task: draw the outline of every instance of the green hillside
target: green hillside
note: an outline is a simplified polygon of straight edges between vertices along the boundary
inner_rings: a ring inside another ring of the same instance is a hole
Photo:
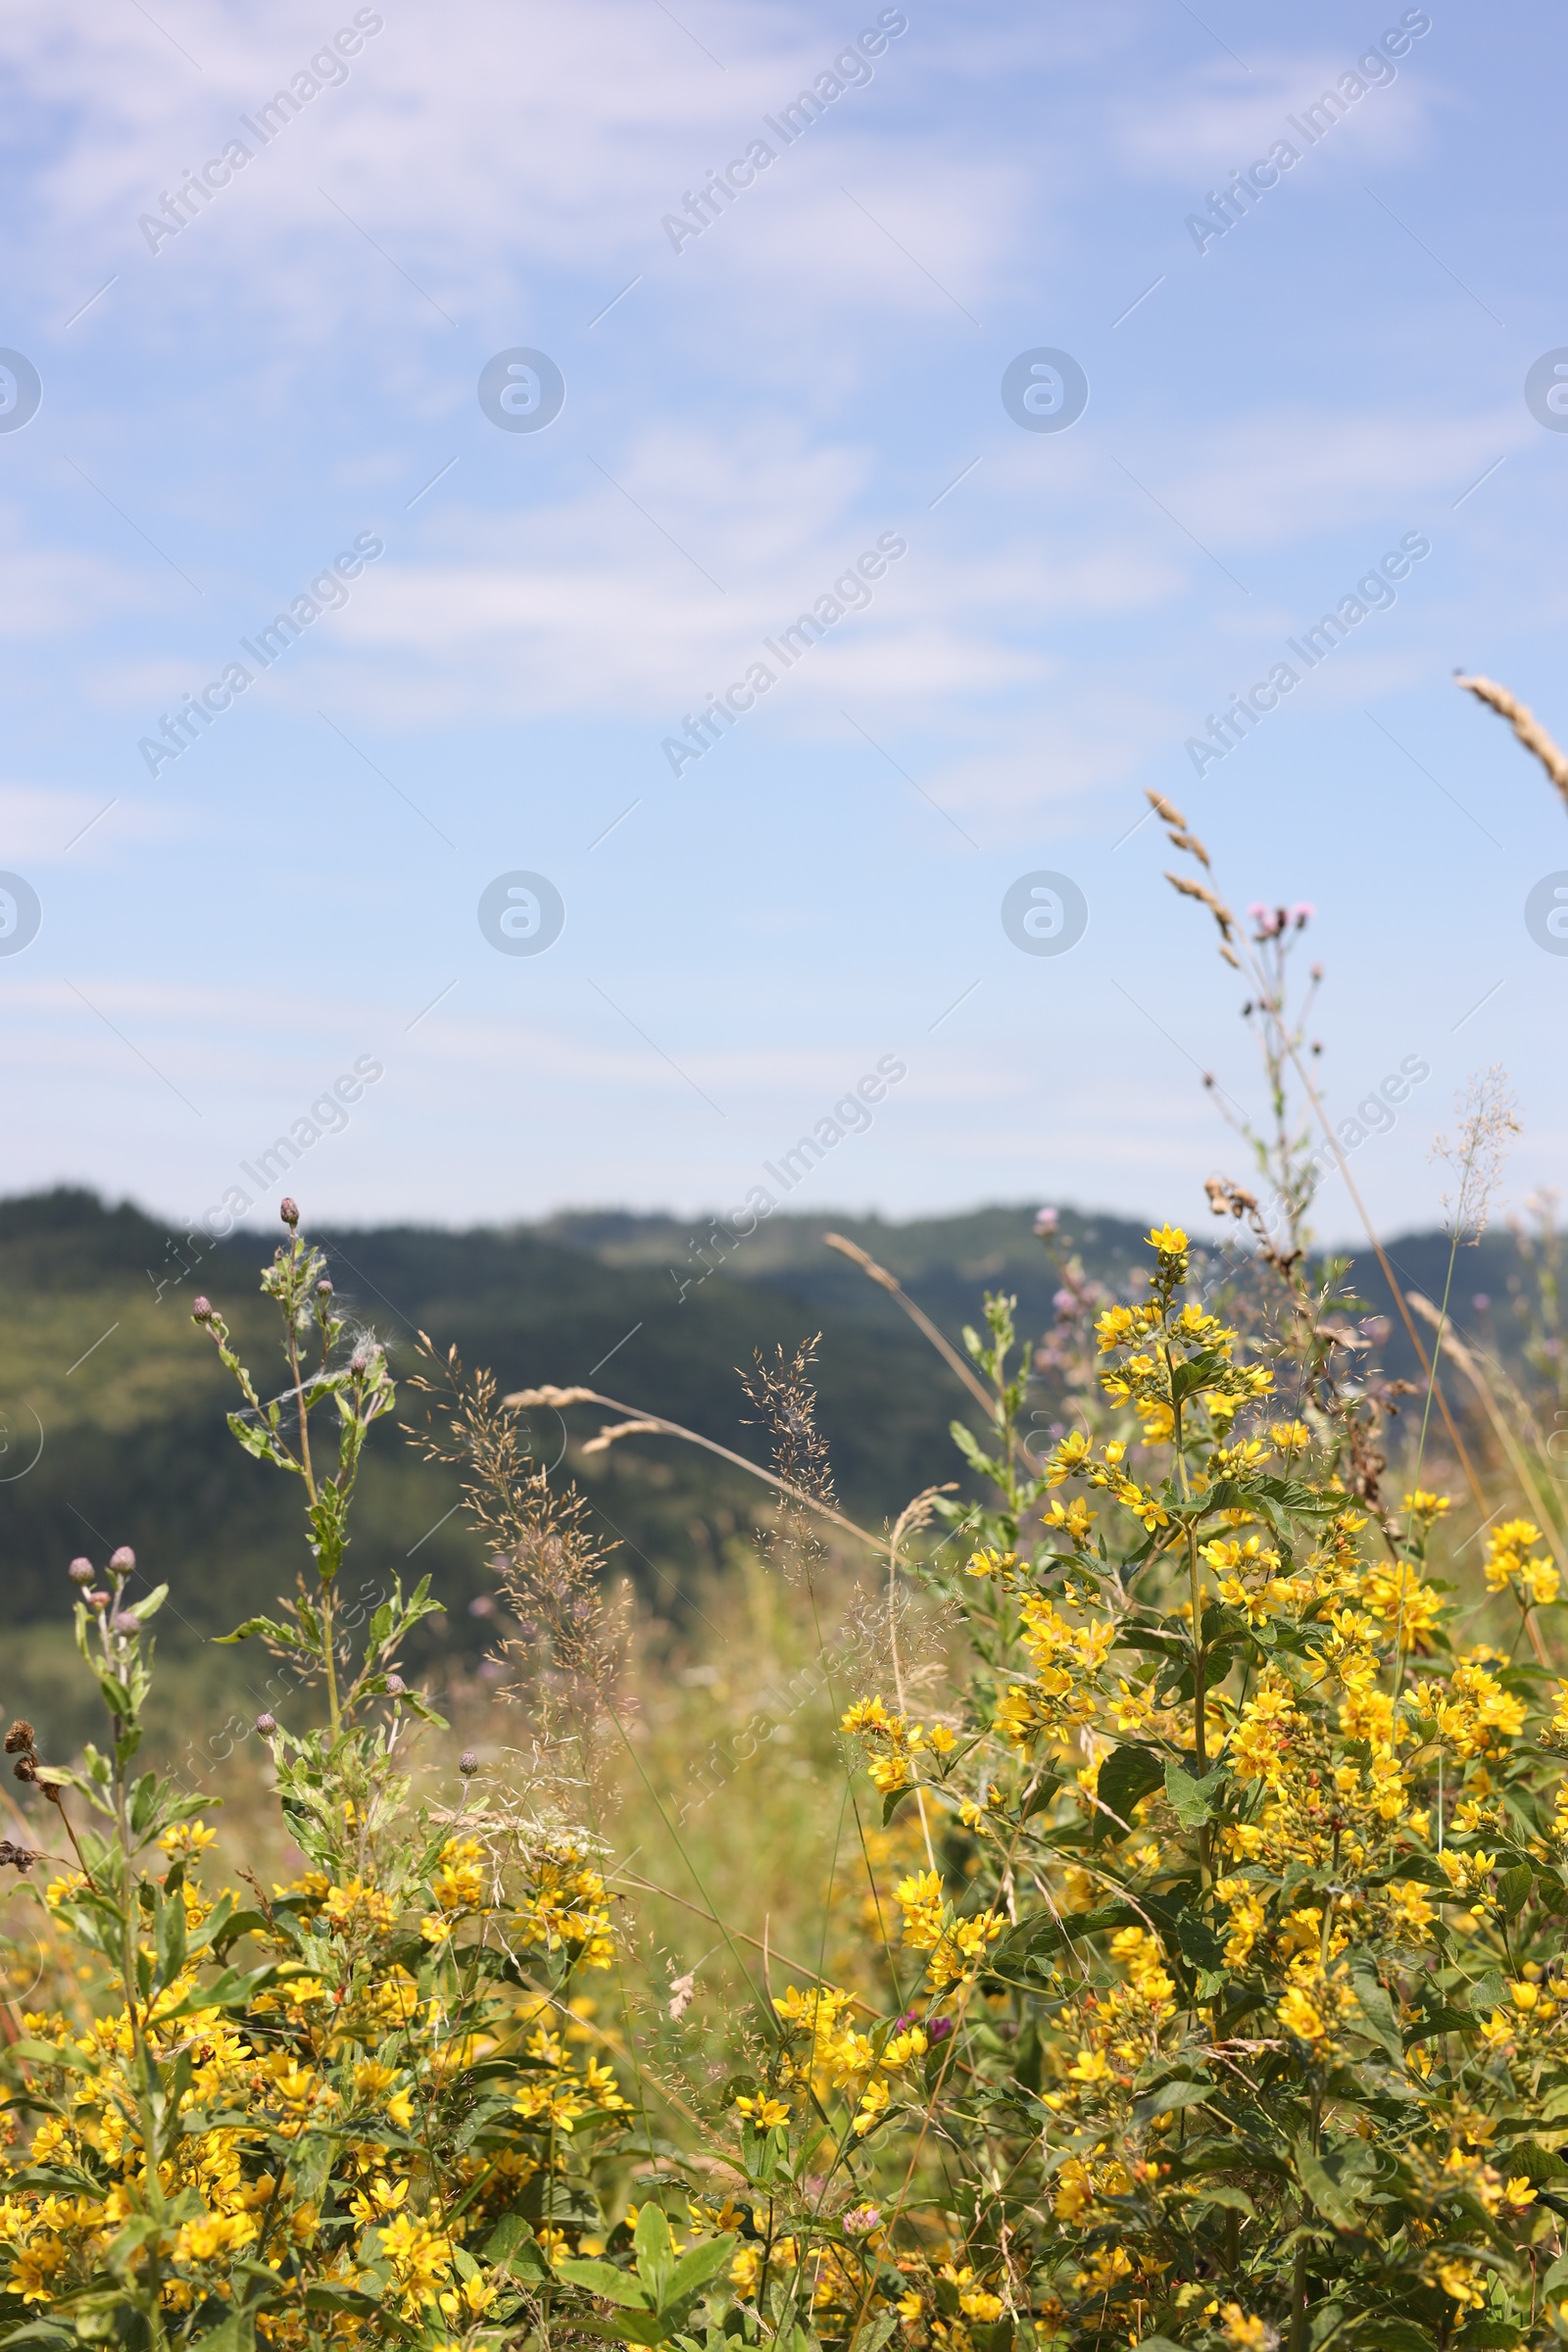
[[[907,1222],[778,1216],[737,1247],[708,1225],[608,1211],[565,1215],[539,1226],[455,1232],[408,1226],[319,1234],[346,1309],[387,1344],[396,1375],[409,1372],[417,1330],[494,1369],[506,1386],[581,1382],[672,1417],[758,1459],[764,1458],[736,1376],[754,1352],[821,1332],[820,1410],[847,1507],[874,1524],[921,1487],[958,1474],[947,1425],[967,1401],[949,1371],[889,1298],[822,1241],[835,1225],[883,1262],[955,1341],[988,1286],[1016,1292],[1025,1330],[1049,1326],[1057,1276],[1024,1207]],[[240,1453],[223,1422],[232,1397],[211,1348],[189,1323],[190,1298],[204,1290],[227,1316],[265,1396],[283,1386],[270,1310],[255,1287],[270,1243],[242,1235],[184,1270],[167,1229],[128,1205],[111,1208],[86,1192],[63,1190],[0,1203],[0,1552],[12,1624],[66,1617],[66,1562],[129,1541],[149,1572],[172,1583],[171,1637],[189,1642],[222,1629],[289,1584],[300,1553],[295,1490]],[[574,1468],[628,1568],[667,1601],[759,1502],[760,1487],[666,1442],[641,1440]],[[488,1581],[475,1545],[452,1511],[456,1487],[386,1427],[371,1445],[347,1574],[352,1585],[428,1569],[449,1605],[448,1638],[477,1656],[480,1630],[466,1608]],[[1143,1255],[1138,1225],[1063,1210],[1060,1240],[1117,1289]],[[1505,1297],[1514,1251],[1506,1234],[1464,1255],[1459,1314],[1482,1284]],[[1393,1245],[1401,1280],[1440,1291],[1447,1244],[1429,1234]],[[547,1460],[560,1450],[560,1426],[536,1415],[536,1443]],[[1408,1368],[1397,1331],[1388,1346],[1391,1369]],[[414,1418],[417,1399],[404,1387],[399,1419]],[[1372,1276],[1364,1288],[1374,1309],[1386,1303]]]

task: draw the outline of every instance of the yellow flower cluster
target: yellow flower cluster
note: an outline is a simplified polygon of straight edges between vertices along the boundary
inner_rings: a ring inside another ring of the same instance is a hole
[[[990,1909],[961,1918],[944,1895],[941,1879],[934,1869],[913,1873],[897,1884],[895,1894],[903,1915],[903,1933],[906,1945],[931,1954],[926,1966],[934,1986],[941,1990],[953,1985],[972,1983],[983,1970],[987,1952],[1007,1926],[1006,1914]]]
[[[72,2195],[6,2183],[0,2197],[0,2282],[28,2307],[47,2312],[121,2268],[136,2278],[156,2260],[159,2301],[169,2315],[192,2315],[269,2277],[267,2341],[287,2352],[369,2341],[353,2302],[368,2276],[396,2313],[432,2330],[432,2343],[481,2321],[498,2295],[470,2252],[533,2174],[563,2169],[564,2138],[590,2119],[612,2127],[629,2108],[612,2069],[593,2057],[574,2065],[541,2019],[557,1998],[466,1992],[445,1936],[430,1938],[420,1978],[404,1965],[397,1928],[422,1892],[430,1921],[498,1917],[514,1943],[555,1943],[564,1965],[607,1965],[611,1951],[603,1883],[572,1846],[550,1846],[527,1866],[519,1901],[487,1906],[483,1849],[474,1838],[446,1838],[430,1863],[383,1883],[366,1862],[337,1879],[309,1870],[254,1921],[274,1980],[252,1992],[240,2017],[205,2005],[202,1938],[237,1905],[231,1891],[211,1905],[189,1876],[214,1838],[198,1821],[164,1836],[166,1905],[177,1899],[197,1953],[130,2013],[115,2005],[79,2026],[61,2013],[28,2014],[33,2104],[42,2107],[25,2160],[92,2184]],[[485,2157],[457,2153],[444,2187],[420,2144],[454,2126],[439,2120],[445,2092],[479,2056],[487,2059],[494,2106]],[[160,2180],[169,2226],[148,2231],[137,2072],[142,2051],[172,2086]],[[44,1891],[60,1929],[80,1935],[91,1898],[81,1874],[63,1874]],[[306,2293],[321,2287],[345,2298],[342,2310],[307,2308]]]
[[[1530,1519],[1518,1518],[1495,1525],[1489,1531],[1484,1565],[1487,1588],[1493,1593],[1510,1589],[1523,1606],[1544,1606],[1556,1600],[1560,1587],[1559,1570],[1550,1558],[1535,1554],[1532,1548],[1544,1541],[1541,1530]]]
[[[1497,1655],[1485,1644],[1462,1654],[1446,1683],[1423,1682],[1412,1694],[1416,1711],[1434,1720],[1441,1740],[1462,1759],[1501,1757],[1524,1728],[1528,1709],[1523,1698],[1506,1690],[1496,1676],[1488,1670]]]
[[[904,1715],[890,1712],[878,1695],[852,1703],[841,1718],[841,1731],[862,1742],[868,1776],[884,1796],[914,1784],[914,1758],[923,1748],[940,1759],[952,1753],[957,1744],[956,1737],[946,1726],[925,1727],[907,1722]]]
[[[1303,1580],[1280,1577],[1281,1556],[1278,1550],[1256,1534],[1244,1540],[1212,1539],[1200,1547],[1202,1559],[1215,1571],[1221,1599],[1246,1615],[1250,1625],[1261,1625],[1290,1605],[1298,1606],[1311,1594],[1312,1587]]]
[[[532,1866],[530,1879],[516,1906],[516,1930],[524,1946],[541,1946],[550,1953],[563,1952],[590,1967],[607,1970],[613,1964],[613,1943],[603,1875],[586,1863],[577,1846],[570,1842],[545,1845]]]
[[[925,2027],[903,2019],[879,2038],[854,2029],[846,2019],[856,1997],[840,1987],[822,1984],[803,1993],[792,1984],[771,2005],[786,2030],[789,2055],[781,2071],[781,2082],[808,2089],[819,2102],[836,2093],[847,2094],[854,2111],[852,2129],[858,2136],[867,2132],[889,2107],[896,2078],[928,2050]],[[756,2120],[786,2121],[790,2110],[781,2114]],[[750,2112],[750,2102],[738,2102],[744,2112]]]
[[[1059,1740],[1096,1721],[1101,1673],[1118,1636],[1114,1621],[1075,1625],[1062,1616],[1049,1596],[1029,1591],[1020,1603],[1022,1642],[1034,1671],[1033,1680],[1009,1686],[999,1701],[995,1729],[1015,1747],[1031,1748],[1041,1736]]]

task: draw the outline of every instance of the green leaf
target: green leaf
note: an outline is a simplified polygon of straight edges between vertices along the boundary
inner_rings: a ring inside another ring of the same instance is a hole
[[[1210,1974],[1218,1974],[1225,1969],[1224,1948],[1217,1935],[1198,1913],[1190,1908],[1185,1908],[1177,1914],[1174,1926],[1177,1942],[1183,1955],[1193,1966]]]
[[[1235,2211],[1247,2218],[1255,2218],[1255,2207],[1245,2191],[1232,2183],[1218,2182],[1200,2187],[1193,2192],[1194,2202],[1218,2206]]]
[[[1065,1931],[1050,1913],[1042,1911],[1026,1918],[1005,1934],[993,1949],[988,1959],[988,1971],[993,1974],[1004,1974],[1007,1969],[1026,1967],[1034,1960],[1042,1960],[1060,1946],[1065,1939]]]
[[[1118,1646],[1150,1650],[1170,1658],[1186,1658],[1190,1653],[1190,1644],[1185,1639],[1154,1626],[1137,1625],[1124,1625],[1118,1634]]]
[[[229,1428],[244,1449],[254,1457],[287,1469],[298,1469],[294,1463],[269,1429],[259,1426],[245,1414],[231,1413],[226,1416]]]
[[[217,2328],[192,2340],[195,2352],[254,2352],[255,2338],[255,2320],[252,2311],[231,2312]]]
[[[294,2153],[289,2161],[288,2178],[296,2201],[301,2204],[317,2204],[321,2196],[338,2151],[337,2141],[325,2132],[307,2132],[294,2141]]]
[[[550,2266],[526,2217],[516,2213],[509,2213],[500,2218],[481,2248],[483,2259],[493,2265],[504,2266],[514,2278],[539,2279],[550,2276]]]
[[[122,1680],[105,1667],[99,1666],[96,1670],[96,1678],[107,1708],[111,1714],[126,1719],[133,1717],[136,1711],[129,1690]],[[37,1773],[38,1780],[47,1780],[47,1770]]]
[[[1326,2163],[1316,2157],[1303,2137],[1296,2142],[1295,2155],[1298,2178],[1314,2206],[1341,2231],[1359,2230],[1360,2220],[1353,2194],[1354,2182],[1346,2178],[1345,2159],[1338,2155]]]
[[[897,2309],[889,2309],[879,2314],[862,2328],[856,2339],[857,2352],[881,2352],[881,2348],[893,2333],[899,2320]]]
[[[1213,2084],[1175,2081],[1162,2085],[1136,2101],[1133,2110],[1134,2127],[1141,2129],[1157,2116],[1201,2104],[1212,2095]]]
[[[1130,1829],[1132,1812],[1137,1803],[1163,1784],[1166,1767],[1152,1749],[1131,1743],[1118,1746],[1102,1764],[1095,1789],[1100,1803]],[[1096,1817],[1097,1837],[1103,1825],[1103,1815]]]
[[[1167,1795],[1181,1825],[1188,1829],[1199,1829],[1210,1818],[1215,1798],[1225,1778],[1223,1767],[1217,1766],[1200,1781],[1172,1760],[1165,1763],[1163,1776]]]
[[[1367,2029],[1396,2066],[1403,2065],[1404,2046],[1399,2025],[1390,1994],[1369,1969],[1352,1967],[1352,1984],[1358,2006]]]
[[[653,2348],[662,2345],[668,2337],[668,2324],[658,2312],[627,2312],[614,2321],[574,2314],[574,2325],[592,2333],[613,2341],[637,2343]]]
[[[638,2274],[649,2288],[655,2306],[662,2305],[665,2299],[665,2290],[674,2268],[674,2257],[667,2219],[660,2206],[650,2200],[639,2212],[634,2240]]]
[[[359,2289],[331,2283],[315,2283],[307,2287],[305,2297],[307,2308],[374,2318],[378,2328],[389,2328],[401,2338],[424,2340],[422,2330],[417,2331],[379,2299]]]
[[[603,2261],[591,2258],[573,2258],[562,2262],[556,2268],[556,2274],[621,2307],[645,2311],[652,2309],[656,2299],[651,2296],[645,2280]]]
[[[8,2055],[13,2059],[44,2067],[64,2069],[90,2077],[98,2075],[101,2069],[97,2060],[73,2048],[61,2048],[53,2044],[29,2037],[22,2037],[9,2045]]]
[[[1210,1385],[1218,1373],[1226,1368],[1226,1356],[1215,1350],[1202,1350],[1187,1360],[1173,1362],[1170,1371],[1172,1400],[1179,1401]]]
[[[265,1635],[284,1645],[299,1649],[306,1646],[295,1630],[264,1616],[249,1618],[227,1636],[213,1638],[219,1645],[232,1644],[258,1634]]]
[[[884,1828],[888,1825],[901,1804],[914,1793],[915,1784],[911,1783],[886,1793],[883,1802],[882,1821]]]
[[[484,2259],[491,2262],[500,2262],[509,2258],[523,2239],[532,2239],[532,2230],[526,2219],[515,2211],[502,2215],[492,2229],[481,2249]]]
[[[186,1912],[182,1891],[176,1888],[171,1898],[158,1900],[155,1913],[155,1940],[157,1959],[157,1982],[161,1989],[175,1981],[184,1967],[186,1952]]]
[[[1505,1916],[1511,1922],[1519,1913],[1530,1894],[1535,1875],[1528,1863],[1522,1863],[1499,1874],[1496,1884]]]
[[[690,2249],[676,2264],[662,2301],[662,2308],[667,2310],[694,2293],[726,2266],[735,2244],[735,2234],[729,2233]]]
[[[1019,1817],[1022,1822],[1045,1810],[1053,1803],[1062,1785],[1061,1777],[1054,1773],[1047,1773],[1040,1780],[1030,1793]],[[858,2343],[858,2352],[863,2352],[868,2340],[869,2330],[862,2330]]]
[[[161,1788],[156,1774],[150,1772],[143,1775],[132,1791],[130,1807],[130,1824],[133,1838],[139,1839],[149,1835],[159,1815],[160,1805],[165,1793]]]
[[[214,2008],[244,2005],[255,1992],[272,1983],[276,1973],[275,1964],[269,1964],[248,1973],[225,1968],[219,1977],[207,1985],[194,1987],[176,2006],[159,2011],[161,2023]]]

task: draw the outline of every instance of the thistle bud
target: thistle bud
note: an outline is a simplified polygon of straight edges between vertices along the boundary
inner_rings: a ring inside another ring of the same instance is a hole
[[[330,1279],[324,1277],[318,1282],[316,1288],[318,1297],[323,1299],[331,1298],[334,1293],[334,1287]]]
[[[35,1744],[35,1734],[33,1726],[25,1719],[18,1719],[11,1726],[6,1736],[4,1744],[5,1752],[11,1754],[31,1750]]]
[[[200,1295],[193,1301],[191,1312],[192,1320],[201,1325],[212,1320],[213,1310],[211,1302],[204,1295]]]
[[[128,1637],[137,1634],[140,1630],[140,1621],[132,1610],[120,1610],[115,1613],[111,1621],[113,1629],[117,1634]]]
[[[257,1719],[255,1728],[258,1734],[264,1738],[270,1738],[277,1730],[276,1719],[269,1712],[263,1712]]]
[[[111,1596],[107,1591],[100,1589],[86,1591],[83,1594],[84,1601],[96,1610],[100,1610],[108,1606]]]
[[[91,1562],[83,1556],[78,1555],[71,1562],[68,1572],[70,1579],[80,1587],[92,1584],[95,1572]]]
[[[465,1750],[459,1759],[458,1771],[465,1779],[471,1778],[479,1771],[479,1759],[473,1750]]]
[[[299,1222],[300,1212],[298,1204],[290,1196],[284,1196],[279,1204],[280,1219],[293,1231]]]
[[[109,1566],[111,1573],[122,1576],[127,1575],[134,1571],[136,1563],[135,1553],[129,1545],[121,1545],[111,1555]]]
[[[396,1697],[406,1694],[408,1687],[404,1679],[396,1673],[387,1675],[385,1687],[387,1694]]]

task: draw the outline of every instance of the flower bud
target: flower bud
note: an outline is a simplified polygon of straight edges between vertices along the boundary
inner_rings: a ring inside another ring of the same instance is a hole
[[[397,1697],[406,1694],[408,1686],[400,1675],[393,1673],[387,1676],[385,1688],[388,1694]]]
[[[469,1778],[476,1774],[479,1768],[479,1759],[473,1750],[465,1750],[459,1759],[458,1770],[463,1777]]]
[[[107,1591],[100,1589],[87,1591],[83,1594],[83,1599],[91,1607],[100,1610],[108,1606],[111,1595]]]
[[[300,1213],[298,1203],[289,1196],[285,1196],[279,1202],[279,1217],[292,1231],[298,1224]]]
[[[324,1277],[318,1282],[316,1288],[318,1297],[324,1299],[334,1296],[334,1286],[330,1280]]]
[[[263,1712],[257,1719],[255,1728],[258,1734],[264,1738],[269,1738],[277,1731],[276,1719],[269,1712]]]
[[[135,1635],[141,1630],[140,1621],[131,1610],[116,1611],[111,1621],[113,1629],[117,1634],[129,1637]]]
[[[136,1563],[135,1554],[129,1545],[121,1545],[111,1555],[109,1566],[111,1573],[122,1576],[126,1575],[134,1571]]]
[[[78,1555],[71,1562],[68,1572],[70,1579],[79,1586],[84,1586],[92,1583],[95,1573],[92,1563],[86,1557]]]
[[[213,1310],[211,1302],[204,1295],[200,1295],[193,1300],[191,1312],[192,1320],[200,1324],[204,1324],[212,1320]]]
[[[370,1359],[368,1353],[362,1348],[355,1350],[350,1363],[351,1374],[358,1378],[364,1377],[368,1368]]]

